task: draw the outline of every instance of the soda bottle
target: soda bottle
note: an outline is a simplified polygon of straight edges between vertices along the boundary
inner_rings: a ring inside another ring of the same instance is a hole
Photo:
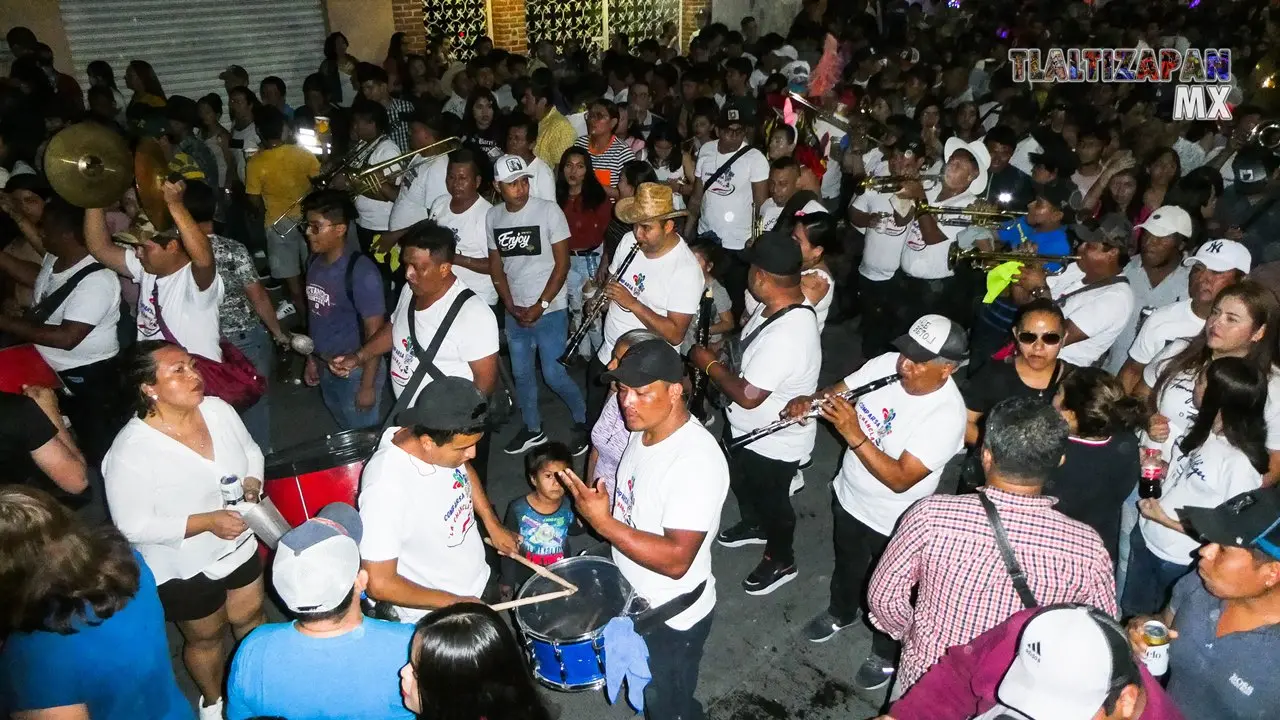
[[[1161,486],[1166,470],[1166,463],[1160,458],[1160,450],[1155,448],[1143,448],[1140,465],[1141,475],[1138,490],[1140,498],[1161,498]]]

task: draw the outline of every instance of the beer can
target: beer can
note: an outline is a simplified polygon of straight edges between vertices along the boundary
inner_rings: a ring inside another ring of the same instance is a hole
[[[1143,633],[1147,648],[1143,654],[1142,659],[1151,675],[1157,677],[1163,676],[1168,670],[1169,657],[1168,653],[1170,640],[1168,628],[1161,622],[1152,620],[1143,624]]]
[[[244,499],[243,486],[241,480],[238,476],[231,475],[220,478],[220,491],[224,503],[224,507],[232,506],[241,503]]]

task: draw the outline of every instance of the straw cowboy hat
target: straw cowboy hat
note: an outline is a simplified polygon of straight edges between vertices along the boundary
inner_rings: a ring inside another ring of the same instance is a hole
[[[635,224],[681,217],[688,214],[686,210],[674,210],[674,191],[667,185],[656,183],[641,183],[637,189],[635,196],[619,200],[616,209],[617,217],[624,223]]]

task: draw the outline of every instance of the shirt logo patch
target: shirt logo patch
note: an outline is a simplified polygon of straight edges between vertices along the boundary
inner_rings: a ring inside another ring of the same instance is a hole
[[[1253,686],[1238,675],[1239,674],[1234,673],[1229,677],[1229,682],[1242,694],[1246,696],[1251,696],[1254,690]]]
[[[494,229],[494,242],[501,257],[528,256],[536,256],[542,253],[541,247],[540,230],[539,226],[527,226],[523,227]]]
[[[634,494],[635,478],[633,474],[623,483],[619,483],[615,490],[615,500],[613,516],[631,527],[635,527],[631,517],[634,504]]]

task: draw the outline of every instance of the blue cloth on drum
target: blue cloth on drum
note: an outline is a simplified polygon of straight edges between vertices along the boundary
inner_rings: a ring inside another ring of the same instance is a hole
[[[648,665],[649,652],[644,638],[635,632],[633,620],[627,617],[615,617],[604,627],[606,691],[610,704],[616,703],[624,679],[627,683],[627,702],[639,713],[644,711],[644,689],[653,678]]]

